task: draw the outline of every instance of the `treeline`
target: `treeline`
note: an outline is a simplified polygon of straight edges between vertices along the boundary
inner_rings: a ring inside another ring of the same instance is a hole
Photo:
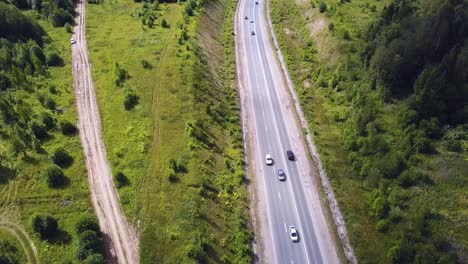
[[[381,84],[388,89],[388,97],[414,95],[408,105],[418,113],[417,120],[436,118],[442,124],[456,125],[467,121],[468,113],[465,102],[468,95],[467,80],[468,52],[468,21],[467,2],[463,0],[438,1],[423,1],[418,5],[416,1],[396,0],[384,9],[379,20],[371,25],[367,35],[368,46],[363,55],[363,61],[372,71],[372,75],[376,86]]]
[[[435,184],[431,171],[425,162],[425,155],[437,154],[440,140],[445,141],[445,151],[459,152],[463,151],[462,141],[467,140],[468,100],[468,5],[466,1],[460,0],[417,1],[407,0],[395,0],[382,11],[378,20],[370,26],[364,38],[366,46],[361,55],[361,62],[354,66],[348,79],[342,74],[333,74],[338,87],[344,79],[355,82],[347,92],[353,108],[345,123],[345,146],[350,151],[349,159],[355,172],[373,190],[369,198],[369,216],[375,220],[377,230],[384,233],[390,230],[400,230],[391,236],[397,241],[387,253],[387,258],[394,263],[457,263],[457,256],[448,236],[440,227],[442,216],[428,205],[411,209],[413,197],[405,191],[414,186],[427,187]],[[389,127],[387,118],[394,118],[384,113],[385,103],[399,104],[397,127]],[[356,76],[364,71],[369,73],[361,77]]]
[[[15,6],[20,9],[30,9],[38,12],[43,18],[47,19],[51,22],[53,26],[58,27],[62,27],[67,23],[71,25],[74,23],[75,9],[75,2],[72,0],[9,0],[9,2]],[[10,15],[7,20],[12,16]]]

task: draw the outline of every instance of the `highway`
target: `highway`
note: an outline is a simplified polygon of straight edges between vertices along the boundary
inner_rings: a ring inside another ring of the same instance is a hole
[[[320,201],[317,190],[319,184],[313,178],[309,159],[301,138],[301,129],[294,116],[285,84],[268,35],[269,30],[264,10],[265,0],[260,0],[257,5],[254,0],[240,0],[236,18],[237,53],[238,73],[240,77],[241,93],[241,102],[248,113],[248,123],[250,134],[248,157],[254,167],[258,196],[261,201],[258,206],[265,207],[265,214],[260,214],[256,217],[265,217],[262,222],[267,223],[268,227],[262,225],[263,231],[263,251],[265,263],[308,263],[312,264],[327,263],[339,263],[337,250],[328,225],[325,219],[323,206]],[[295,226],[299,233],[299,241],[295,243],[290,240],[289,226]],[[265,164],[265,154],[271,154],[275,163],[271,167]],[[277,169],[283,169],[286,174],[286,181],[278,181]],[[296,161],[287,160],[286,150],[293,150],[296,155]]]

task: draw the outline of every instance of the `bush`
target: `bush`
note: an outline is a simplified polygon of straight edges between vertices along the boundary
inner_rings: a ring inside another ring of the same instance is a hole
[[[76,134],[77,130],[77,127],[75,125],[68,121],[64,121],[60,123],[60,129],[63,135],[67,135],[68,136]]]
[[[73,18],[71,14],[67,11],[63,9],[59,8],[58,8],[54,10],[54,11],[49,17],[53,26],[56,27],[62,27],[67,23],[73,23]]]
[[[94,253],[90,255],[83,261],[83,264],[104,264],[106,263],[105,259],[102,254],[98,253]]]
[[[51,157],[51,160],[57,165],[63,168],[70,166],[73,162],[73,157],[68,154],[63,148],[59,148],[55,150]]]
[[[448,139],[445,144],[448,151],[455,152],[461,152],[462,150],[462,146],[460,141],[458,140],[452,139]]]
[[[66,32],[71,33],[73,32],[73,28],[70,23],[67,22],[65,25]]]
[[[126,91],[124,93],[124,102],[123,102],[125,110],[126,110],[128,111],[132,109],[138,104],[139,100],[139,96],[131,89],[126,89]]]
[[[62,170],[58,167],[54,165],[52,165],[47,168],[44,173],[45,175],[46,182],[49,188],[58,188],[62,187],[65,183],[66,179]]]
[[[348,30],[345,30],[343,33],[343,39],[348,40],[348,41],[352,39],[351,38],[350,34]]]
[[[5,264],[17,264],[19,263],[18,256],[18,250],[16,246],[14,244],[7,240],[0,240],[0,263]]]
[[[323,13],[327,11],[327,5],[323,2],[321,2],[319,6],[319,9],[320,13]]]
[[[148,61],[144,59],[143,60],[142,58],[141,63],[143,67],[143,68],[147,69],[151,69],[152,67],[151,63]]]
[[[48,97],[44,99],[44,106],[49,109],[51,110],[55,110],[56,108],[56,103],[53,99]]]
[[[388,231],[389,226],[388,225],[388,221],[386,220],[379,220],[376,225],[377,230],[380,232],[384,232]]]
[[[85,231],[79,235],[78,242],[77,258],[82,261],[86,259],[96,253],[102,252],[103,249],[102,244],[102,239],[99,237],[97,232],[91,230],[87,230]]]
[[[49,238],[51,237],[57,232],[58,228],[58,224],[56,219],[51,216],[34,215],[31,219],[31,226],[34,232],[38,233],[41,237],[43,239]]]
[[[86,217],[84,218],[82,218],[77,224],[75,228],[76,229],[76,233],[79,235],[84,232],[89,230],[93,231],[97,233],[100,231],[99,225],[98,224],[94,218]]]
[[[167,21],[163,18],[162,18],[161,22],[161,26],[164,28],[169,28],[169,25]]]
[[[177,182],[178,179],[176,173],[172,168],[168,168],[166,171],[166,178],[172,183]]]
[[[121,172],[117,172],[114,176],[114,179],[116,183],[116,187],[119,188],[123,187],[124,186],[129,184],[129,181],[125,174]]]

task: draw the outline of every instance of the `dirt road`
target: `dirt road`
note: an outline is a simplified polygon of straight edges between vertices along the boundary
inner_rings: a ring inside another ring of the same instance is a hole
[[[118,195],[114,188],[110,167],[107,159],[104,145],[102,140],[100,118],[92,78],[85,35],[85,7],[84,2],[80,0],[77,4],[77,14],[73,37],[76,43],[72,45],[72,67],[79,119],[78,124],[81,141],[84,151],[92,200],[99,221],[100,227],[105,239],[108,258],[108,263],[139,263],[138,246],[138,239],[136,233],[123,214],[120,208]]]

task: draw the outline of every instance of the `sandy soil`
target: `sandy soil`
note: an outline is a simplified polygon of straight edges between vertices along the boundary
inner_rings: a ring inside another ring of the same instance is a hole
[[[115,191],[110,168],[106,155],[105,147],[102,140],[100,118],[95,95],[85,35],[85,6],[83,1],[77,2],[77,14],[73,37],[77,42],[72,45],[72,67],[79,119],[78,124],[81,141],[84,151],[88,173],[88,178],[92,200],[106,244],[108,263],[139,263],[138,244],[138,240],[136,232],[128,222],[119,207],[119,198],[117,192]]]

